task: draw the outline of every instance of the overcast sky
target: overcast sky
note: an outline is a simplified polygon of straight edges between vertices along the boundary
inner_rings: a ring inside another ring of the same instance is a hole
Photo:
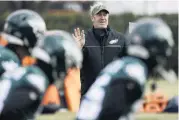
[[[106,0],[101,1],[107,6],[109,10],[112,14],[116,14],[128,11],[131,11],[136,14],[143,14],[143,13],[147,14],[162,13],[178,13],[179,7],[178,3],[179,4],[178,0],[116,0],[118,1],[111,0],[113,1]]]

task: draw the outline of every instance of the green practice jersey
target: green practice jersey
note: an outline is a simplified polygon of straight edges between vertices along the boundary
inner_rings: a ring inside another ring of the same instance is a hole
[[[10,109],[10,111],[15,112],[12,110],[18,111],[19,116],[23,116],[21,118],[30,116],[34,116],[34,115],[39,107],[44,94],[49,84],[49,81],[47,77],[41,69],[35,66],[30,66],[26,67],[20,67],[15,70],[16,71],[10,72],[6,72],[1,76],[0,89],[0,115],[6,109]],[[21,100],[20,103],[12,103],[14,100],[14,102],[20,99]],[[27,104],[23,103],[26,100],[31,101]],[[21,91],[23,93],[24,91],[25,95],[23,97],[21,93]],[[17,91],[20,95],[18,97]],[[10,106],[9,108],[9,104],[13,104]],[[22,105],[21,106],[21,102],[22,100]],[[16,105],[20,104],[19,105],[19,106]],[[20,90],[20,94],[19,92]],[[26,99],[25,97],[26,95]]]

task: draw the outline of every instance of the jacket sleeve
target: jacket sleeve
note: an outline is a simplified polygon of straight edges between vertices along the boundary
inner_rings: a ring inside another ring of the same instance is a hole
[[[87,54],[87,38],[88,36],[86,32],[85,33],[85,43],[83,47],[82,48],[83,56],[86,56]]]
[[[85,43],[82,49],[83,57],[83,62],[84,60],[88,55],[88,53],[87,50],[88,52],[87,48],[88,50],[87,45],[87,39],[88,41],[87,37],[87,33],[85,33]],[[84,78],[83,74],[84,76],[83,70],[83,66],[80,71],[80,78],[81,84],[83,84]],[[81,88],[81,92],[84,92],[82,90],[84,89]],[[80,86],[83,87],[83,85]]]

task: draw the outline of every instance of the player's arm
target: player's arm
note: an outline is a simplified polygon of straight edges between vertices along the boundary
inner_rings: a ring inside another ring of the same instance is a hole
[[[111,79],[109,75],[103,75],[99,77],[98,77],[94,84],[93,84],[89,90],[84,96],[81,102],[80,108],[78,113],[77,114],[77,120],[97,120],[97,119],[99,116],[101,112],[102,108],[103,101],[105,96],[105,92],[106,92],[104,88],[108,85]],[[101,82],[102,81],[104,82]]]

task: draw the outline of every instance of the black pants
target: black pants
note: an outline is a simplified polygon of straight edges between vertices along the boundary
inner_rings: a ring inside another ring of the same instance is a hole
[[[40,104],[39,93],[38,95],[36,91],[29,88],[21,88],[10,92],[10,93],[6,101],[5,102],[4,107],[0,115],[0,120],[32,120],[34,118],[34,114],[35,114]],[[35,94],[37,96],[33,98],[32,99],[33,95],[31,94]]]

